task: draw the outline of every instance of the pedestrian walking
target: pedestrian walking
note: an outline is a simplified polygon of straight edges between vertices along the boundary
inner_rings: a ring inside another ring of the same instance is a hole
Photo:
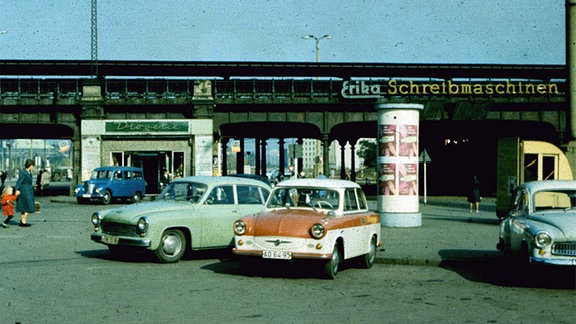
[[[13,217],[14,213],[14,208],[18,195],[14,194],[14,189],[10,186],[6,186],[2,191],[1,203],[2,207],[3,213],[7,218],[1,223],[2,227],[7,228],[9,227],[9,223]]]
[[[7,176],[7,171],[0,171],[2,172],[0,176],[1,183],[1,187],[4,187],[4,184],[6,180]]]
[[[25,167],[19,174],[15,187],[16,193],[18,197],[16,204],[16,212],[21,212],[21,217],[19,226],[23,227],[27,227],[31,226],[27,221],[28,214],[36,211],[34,197],[34,191],[33,182],[32,171],[35,165],[35,161],[31,159],[27,159],[25,163]]]
[[[51,176],[51,172],[50,168],[46,168],[43,172],[41,178],[41,183],[40,181],[42,195],[45,197],[50,185]]]
[[[477,176],[473,176],[470,192],[468,196],[469,208],[469,213],[472,213],[475,206],[475,212],[478,213],[479,211],[479,204],[481,200],[480,187],[480,182]]]
[[[36,195],[40,197],[43,196],[42,189],[42,178],[43,170],[40,170],[36,178]]]

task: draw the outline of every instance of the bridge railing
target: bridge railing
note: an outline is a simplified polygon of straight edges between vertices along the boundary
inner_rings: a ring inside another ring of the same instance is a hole
[[[36,79],[28,78],[26,79],[0,79],[0,98],[5,99],[44,99],[67,98],[73,98],[78,99],[81,95],[81,80],[77,79],[67,79],[63,80],[57,79]]]
[[[566,79],[548,83],[536,80],[517,81],[513,80],[431,80],[398,80],[393,89],[396,93],[386,93],[386,89],[390,90],[386,80],[362,80],[366,86],[375,85],[381,86],[383,96],[413,97],[417,99],[448,97],[463,97],[489,98],[496,96],[505,98],[521,95],[525,97],[564,97],[567,90]],[[212,94],[216,100],[251,100],[266,99],[275,100],[325,98],[332,99],[340,96],[345,81],[337,79],[253,79],[211,80]],[[204,81],[200,79],[165,79],[161,78],[135,79],[105,79],[102,83],[102,95],[109,100],[123,100],[134,99],[153,100],[157,99],[170,100],[182,99],[190,101],[193,97],[195,84]],[[0,78],[0,99],[38,99],[80,99],[82,95],[82,85],[85,79],[10,78]],[[448,82],[460,91],[453,93],[433,93],[431,84],[440,85],[434,89],[445,89]],[[527,91],[539,91],[538,84],[553,90],[546,93],[531,94]],[[517,93],[508,93],[508,85],[516,89]],[[483,91],[481,95],[471,93],[469,89]],[[498,94],[497,86],[506,91]],[[466,91],[462,91],[465,85],[469,85]],[[403,89],[398,85],[403,84]]]

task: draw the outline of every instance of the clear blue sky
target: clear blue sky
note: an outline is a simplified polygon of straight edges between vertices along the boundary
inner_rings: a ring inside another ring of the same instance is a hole
[[[247,61],[269,61],[306,62],[315,60],[315,40],[302,39],[303,35],[312,34],[318,36],[329,34],[333,38],[321,40],[320,61],[326,62],[437,63],[566,64],[565,0],[266,0],[139,0],[98,0],[98,56],[101,60]],[[91,0],[1,0],[0,5],[0,31],[8,32],[0,35],[0,59],[90,59]]]

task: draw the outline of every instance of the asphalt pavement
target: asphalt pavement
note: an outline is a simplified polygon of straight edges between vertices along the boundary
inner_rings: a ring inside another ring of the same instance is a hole
[[[422,227],[382,227],[382,238],[383,244],[378,251],[376,262],[388,264],[441,266],[441,265],[456,262],[480,262],[499,257],[499,253],[496,247],[499,231],[499,221],[495,212],[495,198],[484,198],[480,205],[480,211],[470,213],[466,197],[427,197],[427,203],[420,202],[420,211],[422,215]]]

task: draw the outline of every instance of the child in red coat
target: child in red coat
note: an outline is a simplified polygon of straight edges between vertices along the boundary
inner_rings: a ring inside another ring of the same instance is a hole
[[[18,196],[13,194],[13,188],[7,185],[2,192],[1,203],[4,215],[7,217],[5,221],[1,223],[2,227],[7,228],[10,221],[13,217],[14,213],[14,208],[17,197]]]

